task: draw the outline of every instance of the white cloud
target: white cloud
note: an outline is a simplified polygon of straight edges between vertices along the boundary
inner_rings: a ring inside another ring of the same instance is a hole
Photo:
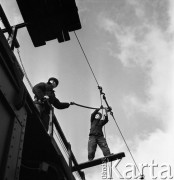
[[[144,38],[147,32],[148,32],[150,27],[147,25],[146,25],[139,27],[133,28],[127,27],[123,27],[119,25],[113,20],[104,16],[105,15],[101,15],[100,18],[100,26],[115,37],[116,43],[119,44],[120,49],[121,49],[120,53],[114,53],[114,49],[111,54],[115,57],[119,58],[125,66],[131,66],[135,63],[143,66],[147,64],[149,60],[148,54],[149,55],[152,50],[151,50],[148,43],[144,42],[138,40],[138,38],[137,34],[142,37],[144,36]]]
[[[147,77],[146,82],[146,94],[148,98],[146,102],[142,102],[136,95],[128,95],[125,100],[127,103],[128,111],[126,111],[126,114],[134,113],[133,111],[138,111],[147,113],[155,116],[161,118],[165,119],[168,112],[170,108],[170,102],[171,98],[170,96],[172,92],[171,85],[173,82],[172,74],[174,65],[173,60],[174,55],[172,50],[173,48],[173,43],[171,38],[169,40],[170,34],[164,34],[160,29],[153,26],[145,25],[146,31],[143,36],[145,36],[140,40],[136,39],[137,28],[135,29],[126,28],[124,29],[116,24],[113,20],[107,18],[103,18],[102,26],[105,30],[114,35],[116,40],[120,45],[121,49],[121,53],[115,52],[117,53],[112,52],[111,54],[116,57],[119,58],[123,65],[127,67],[141,67],[145,72]],[[138,28],[138,31],[141,31],[144,27]],[[131,104],[132,106],[132,113],[130,110]]]
[[[149,98],[147,102],[143,102],[139,100],[136,96],[131,96],[126,98],[127,103],[127,107],[129,107],[129,113],[132,112],[131,115],[140,110],[145,112],[148,114],[153,114],[164,122],[166,123],[166,131],[156,130],[152,133],[144,140],[141,139],[137,140],[137,146],[136,150],[135,155],[139,163],[140,162],[145,163],[145,162],[149,163],[153,160],[160,165],[165,164],[170,165],[174,170],[174,165],[173,161],[174,157],[173,153],[174,149],[174,145],[172,143],[174,135],[174,122],[173,124],[174,114],[173,110],[174,108],[174,62],[174,51],[173,53],[174,45],[174,39],[169,39],[165,37],[173,37],[169,34],[166,36],[159,31],[153,28],[146,38],[145,44],[147,45],[150,50],[150,55],[151,67],[149,75],[149,79],[150,83],[147,92]],[[171,21],[170,30],[174,28]],[[171,18],[172,22],[174,16],[172,13]],[[174,5],[170,7],[173,9]]]
[[[140,19],[144,18],[144,14],[145,16],[144,11],[141,7],[139,3],[142,3],[136,0],[130,0],[132,1],[127,0],[127,4],[128,3],[134,6],[135,12],[137,17],[141,18]]]
[[[148,163],[150,164],[153,160],[158,164],[158,169],[156,170],[160,171],[160,167],[163,165],[167,165],[172,167],[172,173],[174,169],[174,163],[173,161],[174,157],[173,153],[174,149],[174,145],[172,143],[174,134],[174,130],[170,130],[166,133],[163,132],[159,130],[158,130],[153,133],[145,140],[144,141],[140,140],[139,144],[137,147],[136,154],[135,154],[138,161],[138,162],[145,163],[143,164]],[[149,175],[147,174],[146,174],[147,176]]]
[[[146,84],[147,82],[146,91],[147,98],[145,101],[141,100],[134,94],[129,94],[124,100],[125,114],[132,118],[138,112],[144,113],[148,118],[148,116],[155,117],[161,121],[166,124],[165,131],[158,129],[154,129],[154,131],[147,135],[146,139],[142,140],[138,135],[134,142],[128,142],[132,150],[132,147],[136,147],[133,151],[134,156],[138,164],[139,163],[151,163],[153,159],[154,161],[160,165],[165,164],[171,165],[174,171],[174,165],[173,161],[174,157],[173,151],[174,151],[173,139],[174,135],[174,125],[173,121],[174,117],[174,61],[174,41],[173,37],[174,25],[174,2],[171,0],[170,9],[169,13],[171,22],[170,27],[166,33],[161,31],[158,27],[150,25],[144,24],[144,27],[138,27],[135,29],[127,28],[124,29],[111,19],[102,16],[102,21],[100,25],[103,28],[108,32],[114,36],[116,41],[119,42],[122,51],[121,51],[120,55],[116,50],[116,54],[113,50],[111,54],[115,57],[119,58],[123,65],[128,68],[135,67],[140,67],[144,69],[147,75]],[[142,40],[137,40],[136,37],[137,28],[140,32],[144,28],[146,28],[147,32],[144,32]],[[110,148],[114,149],[116,145],[121,143],[113,143]],[[126,157],[126,162],[130,162],[132,158]],[[142,12],[139,14],[142,15]]]
[[[173,35],[174,25],[174,1],[173,0],[169,0],[170,4],[169,15],[170,19],[170,23],[169,32],[171,32]]]
[[[168,115],[170,112],[173,105],[172,101],[173,97],[174,83],[173,78],[174,64],[173,60],[174,54],[172,50],[174,46],[172,41],[167,41],[161,32],[153,28],[144,41],[140,44],[136,44],[135,40],[133,42],[133,46],[131,45],[123,49],[122,58],[123,64],[128,66],[133,62],[137,66],[141,66],[148,69],[147,74],[147,85],[146,94],[149,98],[144,102],[140,101],[137,96],[131,95],[125,98],[127,103],[128,101],[127,107],[133,106],[132,109],[134,111],[141,111],[155,116],[164,121],[169,118]],[[135,45],[135,43],[137,47],[137,53],[132,49]],[[129,110],[125,113],[130,112],[130,107]]]

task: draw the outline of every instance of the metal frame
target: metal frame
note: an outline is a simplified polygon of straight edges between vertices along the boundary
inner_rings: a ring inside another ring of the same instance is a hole
[[[23,115],[19,115],[19,112],[16,111],[13,106],[8,100],[5,93],[4,92],[0,86],[0,96],[2,100],[2,103],[6,106],[7,110],[11,113],[13,118],[14,118],[13,121],[12,125],[9,125],[13,128],[9,131],[8,139],[9,137],[9,140],[7,144],[6,143],[6,147],[8,150],[8,152],[6,152],[8,158],[4,165],[4,173],[3,175],[4,179],[11,179],[13,176],[14,178],[15,179],[19,179],[20,168],[22,155],[22,151],[23,147],[25,130],[26,125],[26,121],[27,115],[25,111],[22,111],[25,109],[20,109],[20,114],[22,114]],[[7,148],[8,145],[9,148]]]
[[[71,145],[70,144],[67,140],[56,118],[56,121],[53,121],[54,125],[55,125],[56,129],[60,136],[69,154],[69,166],[72,172],[73,172],[73,168],[74,166],[75,168],[76,166],[76,170],[79,174],[82,180],[85,180],[85,175],[83,171],[81,171],[81,168],[80,170],[79,165],[71,149]],[[72,168],[72,162],[74,165],[73,167]]]
[[[12,48],[16,47],[14,48],[19,48],[20,47],[18,42],[16,38],[17,30],[16,28],[14,31],[13,31],[11,26],[5,14],[1,5],[0,6],[0,16],[3,23],[6,29],[6,32],[8,32],[9,36],[13,35],[14,47]]]
[[[126,156],[125,155],[122,151],[121,153],[111,155],[101,158],[96,159],[92,161],[88,161],[80,164],[79,163],[78,168],[77,170],[77,167],[75,166],[72,167],[72,171],[77,171],[79,168],[80,170],[83,169],[91,167],[102,164],[102,163],[108,161],[106,162],[110,162],[118,159],[121,161],[122,158]]]

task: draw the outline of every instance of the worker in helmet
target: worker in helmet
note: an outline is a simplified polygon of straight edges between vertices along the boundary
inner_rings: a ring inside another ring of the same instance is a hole
[[[99,111],[100,109],[101,108],[97,109],[91,114],[91,126],[89,135],[88,148],[88,160],[90,161],[94,159],[97,146],[98,145],[102,151],[104,156],[107,156],[111,154],[107,143],[102,131],[102,127],[108,122],[108,116],[107,112],[109,111],[105,108],[106,114],[105,113],[103,121],[102,119],[102,115]]]
[[[52,104],[55,108],[60,109],[65,109],[69,107],[71,103],[64,102],[60,102],[56,97],[53,89],[57,87],[59,83],[58,79],[57,79],[53,77],[49,78],[47,83],[43,82],[41,82],[35,85],[32,90],[35,95],[35,101],[34,101],[37,108],[41,115],[41,118],[46,129],[47,131],[48,129],[49,119],[49,115],[51,106]]]

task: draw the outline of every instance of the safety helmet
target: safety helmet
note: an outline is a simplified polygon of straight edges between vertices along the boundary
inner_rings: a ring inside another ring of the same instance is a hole
[[[51,81],[54,81],[56,84],[57,87],[59,83],[58,79],[57,79],[53,77],[52,77],[48,79],[48,84],[51,84]]]

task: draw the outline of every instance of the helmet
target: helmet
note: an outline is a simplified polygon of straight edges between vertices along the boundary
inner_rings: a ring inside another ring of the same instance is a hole
[[[56,84],[57,87],[59,83],[58,79],[57,79],[53,77],[52,77],[48,79],[48,84],[51,84],[51,81],[54,81]]]

